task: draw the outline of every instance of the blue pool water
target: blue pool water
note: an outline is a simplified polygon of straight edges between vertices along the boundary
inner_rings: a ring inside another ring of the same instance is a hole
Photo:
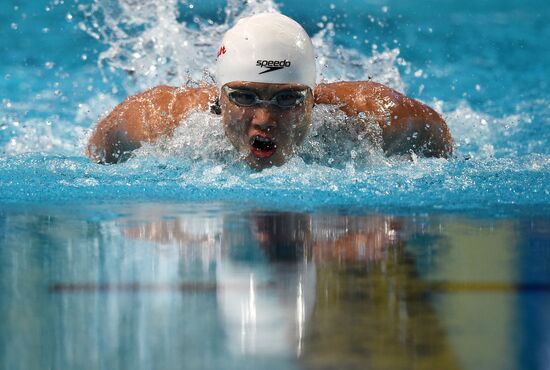
[[[156,7],[147,2],[135,9],[122,1],[28,3],[2,2],[0,83],[2,102],[0,109],[0,202],[32,202],[138,200],[246,200],[309,207],[330,205],[427,207],[441,209],[492,209],[499,206],[547,208],[550,199],[549,176],[549,85],[546,77],[550,68],[549,26],[545,20],[550,14],[550,6],[544,1],[492,1],[462,3],[426,1],[414,5],[398,1],[365,3],[352,1],[331,2],[318,7],[309,1],[297,3],[259,1],[244,5],[240,2],[208,1],[197,3],[173,0]],[[226,29],[224,9],[230,13],[228,20],[267,8],[277,8],[301,21],[314,38],[319,58],[320,79],[330,80],[374,78],[438,108],[446,119],[456,140],[456,159],[419,159],[413,162],[383,157],[377,148],[358,142],[342,129],[342,118],[317,110],[316,124],[300,156],[284,167],[256,173],[238,162],[214,117],[194,117],[175,138],[137,152],[136,159],[118,166],[95,166],[82,155],[86,139],[96,121],[129,94],[160,83],[182,85],[190,78],[207,80],[220,34]],[[325,142],[323,132],[338,133],[334,142]]]
[[[434,1],[374,0],[295,1],[189,0],[140,1],[118,0],[25,2],[4,0],[0,4],[0,342],[0,369],[203,368],[547,369],[550,365],[550,115],[550,2],[539,0]],[[218,117],[194,113],[172,137],[140,148],[127,163],[108,166],[94,165],[82,153],[94,124],[125,97],[161,83],[177,86],[212,80],[213,61],[221,35],[235,20],[250,13],[277,9],[301,22],[312,37],[318,55],[319,81],[374,79],[435,107],[447,121],[457,145],[454,159],[386,158],[379,148],[346,130],[350,120],[322,107],[315,108],[313,128],[297,156],[282,167],[256,172],[241,163],[223,135]]]

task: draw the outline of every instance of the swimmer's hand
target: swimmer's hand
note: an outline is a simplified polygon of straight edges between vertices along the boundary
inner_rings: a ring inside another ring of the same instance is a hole
[[[382,128],[383,148],[387,155],[415,153],[421,155],[431,157],[449,157],[453,150],[453,140],[447,125],[441,116],[431,108],[388,87],[371,81],[359,81],[355,82],[341,82],[318,85],[315,91],[315,103],[336,105],[349,116],[364,117],[365,124],[374,122]]]
[[[130,97],[120,104],[109,114],[98,123],[88,143],[86,155],[97,163],[116,163],[126,161],[130,156],[132,151],[140,147],[143,142],[151,142],[161,137],[171,135],[175,129],[191,111],[200,110],[208,110],[216,95],[216,89],[211,86],[204,86],[196,88],[177,88],[161,85],[134,96]]]

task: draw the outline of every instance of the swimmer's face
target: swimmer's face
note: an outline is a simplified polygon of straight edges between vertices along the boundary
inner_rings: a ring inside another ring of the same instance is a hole
[[[220,95],[220,106],[225,133],[230,141],[252,167],[258,169],[281,165],[289,159],[304,139],[310,126],[313,101],[312,90],[301,84],[278,84],[247,82],[236,81],[225,84]],[[257,99],[270,100],[272,103],[258,102]]]

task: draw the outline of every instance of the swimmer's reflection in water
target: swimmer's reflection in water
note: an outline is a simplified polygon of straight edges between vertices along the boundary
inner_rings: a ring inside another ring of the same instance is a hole
[[[138,231],[127,228],[126,235],[178,246],[183,250],[191,243],[198,243],[204,248],[219,249],[219,253],[207,253],[215,260],[218,310],[226,335],[228,348],[234,353],[258,356],[298,356],[305,367],[327,367],[363,368],[367,362],[377,368],[406,368],[412,362],[418,364],[417,368],[459,368],[431,303],[429,293],[417,274],[414,259],[406,251],[404,242],[414,230],[394,217],[381,215],[351,216],[253,211],[237,221],[229,217],[218,223],[218,228],[206,227],[201,231],[188,227],[198,223],[161,219],[155,220]]]

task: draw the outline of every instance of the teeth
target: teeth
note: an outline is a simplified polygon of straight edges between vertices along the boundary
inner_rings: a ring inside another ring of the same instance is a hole
[[[251,138],[250,145],[257,149],[265,151],[275,150],[277,146],[273,140],[267,137],[265,137],[257,135]]]
[[[273,141],[273,140],[267,137],[259,136],[255,136],[250,139],[251,143],[255,143],[254,142],[265,144],[263,143],[272,143]]]

